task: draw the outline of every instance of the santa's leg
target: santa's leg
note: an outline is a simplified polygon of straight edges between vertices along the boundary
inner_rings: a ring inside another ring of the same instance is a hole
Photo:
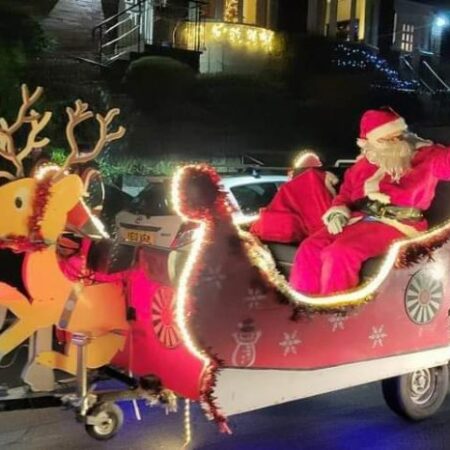
[[[323,294],[330,294],[336,292],[344,291],[358,285],[359,281],[359,273],[363,262],[370,258],[378,256],[386,252],[393,241],[403,237],[404,235],[394,228],[379,222],[371,221],[362,221],[345,227],[342,233],[338,235],[335,241],[322,250],[322,268],[320,282],[321,287],[319,291]]]
[[[321,254],[323,249],[328,246],[336,237],[329,234],[325,227],[304,240],[300,245],[296,253],[290,275],[290,284],[297,291],[308,294],[316,294],[320,292],[321,266]]]

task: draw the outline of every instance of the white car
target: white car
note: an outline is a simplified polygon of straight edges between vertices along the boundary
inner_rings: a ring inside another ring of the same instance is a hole
[[[149,183],[131,202],[131,206],[117,214],[116,220],[119,242],[131,245],[149,245],[164,248],[176,248],[182,246],[191,238],[192,226],[183,224],[181,218],[174,213],[170,200],[170,178],[158,177],[149,178]],[[222,179],[224,188],[228,194],[229,200],[234,210],[236,219],[245,221],[258,213],[259,209],[267,205],[275,195],[280,185],[287,181],[288,177],[284,175],[257,175],[224,176]]]

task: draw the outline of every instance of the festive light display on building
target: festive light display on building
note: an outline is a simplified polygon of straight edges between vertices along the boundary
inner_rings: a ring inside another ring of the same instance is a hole
[[[240,24],[214,23],[205,23],[206,31],[206,37],[219,42],[228,43],[233,46],[244,47],[248,49],[264,51],[269,52],[273,49],[275,33],[271,30]]]
[[[200,32],[201,36],[200,40],[205,43],[207,48],[212,43],[216,43],[227,44],[235,48],[241,48],[249,51],[269,53],[274,49],[276,35],[274,31],[263,28],[234,23],[214,22],[207,22],[202,27]],[[183,36],[189,48],[194,48],[195,41],[198,33],[192,24],[187,23],[184,26]]]
[[[417,81],[402,80],[399,75],[398,71],[394,70],[385,59],[362,47],[356,47],[343,43],[339,43],[335,49],[335,55],[332,61],[338,68],[349,70],[374,71],[382,76],[386,80],[374,83],[374,87],[404,91],[415,91],[419,86]]]

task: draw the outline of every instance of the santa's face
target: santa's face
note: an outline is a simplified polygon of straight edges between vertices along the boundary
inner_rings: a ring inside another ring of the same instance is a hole
[[[372,163],[383,169],[387,173],[397,182],[410,167],[413,150],[410,144],[404,139],[403,135],[398,135],[370,142],[369,142],[363,147],[363,152],[367,159]]]

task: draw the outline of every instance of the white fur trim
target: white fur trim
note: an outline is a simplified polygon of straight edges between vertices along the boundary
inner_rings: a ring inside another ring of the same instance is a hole
[[[379,192],[372,192],[367,195],[369,199],[374,201],[378,201],[378,202],[386,205],[391,203],[391,199],[389,195]]]
[[[381,180],[384,178],[385,174],[384,170],[380,168],[378,168],[376,172],[370,177],[365,181],[363,189],[364,189],[364,195],[368,197],[370,193],[374,193],[379,192],[380,184]]]
[[[338,213],[343,214],[348,220],[351,216],[351,213],[349,208],[348,207],[344,205],[339,205],[341,206],[333,206],[328,209],[322,217],[322,221],[326,226],[329,222],[328,220],[332,214]]]
[[[407,124],[403,118],[399,117],[399,118],[393,121],[389,122],[374,129],[367,134],[367,139],[370,141],[376,141],[379,139],[397,132],[403,132],[407,130]]]
[[[362,149],[366,146],[367,142],[368,142],[367,139],[358,138],[356,141],[357,146]]]
[[[325,179],[325,185],[327,189],[332,195],[334,198],[336,195],[336,190],[334,186],[338,184],[339,182],[339,178],[338,180],[337,176],[330,172],[326,172]]]

